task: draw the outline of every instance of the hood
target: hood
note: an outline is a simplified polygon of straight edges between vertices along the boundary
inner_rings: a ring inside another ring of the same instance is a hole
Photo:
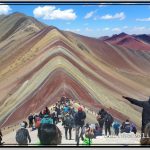
[[[44,114],[44,118],[48,118],[50,116],[46,114],[45,116]]]

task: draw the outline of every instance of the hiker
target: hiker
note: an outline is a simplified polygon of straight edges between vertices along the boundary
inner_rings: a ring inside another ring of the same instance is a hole
[[[142,138],[141,136],[140,144],[141,142],[141,145],[150,145],[150,123],[148,123],[145,128],[144,130],[144,134]]]
[[[125,122],[122,122],[122,124],[120,128],[120,132],[122,133],[125,132]]]
[[[98,123],[95,124],[94,136],[96,139],[96,136],[102,136],[102,131]]]
[[[78,109],[78,111],[75,115],[74,119],[75,123],[76,133],[75,141],[76,141],[78,146],[79,142],[79,138],[80,138],[80,136],[83,141],[83,136],[82,132],[81,133],[79,137],[79,131],[81,127],[81,131],[82,131],[82,128],[84,126],[85,122],[84,122],[86,118],[86,114],[82,109],[80,106]]]
[[[2,136],[3,136],[0,128],[0,145],[3,145],[5,143],[3,142],[2,141]]]
[[[111,127],[114,120],[112,116],[110,115],[112,114],[107,113],[105,116],[105,122],[104,120],[105,124],[105,134],[107,137],[107,130],[109,133],[110,136],[111,134]]]
[[[59,107],[56,107],[55,110],[56,114],[56,118],[57,122],[60,122],[59,117],[60,119],[61,111]]]
[[[44,115],[43,116],[42,110],[39,114],[39,117],[42,119]]]
[[[66,105],[65,104],[63,111],[65,112],[63,113],[68,113],[70,111],[70,107]]]
[[[129,120],[127,119],[125,123],[124,130],[125,133],[130,133],[131,129],[131,126]]]
[[[45,116],[41,119],[40,124],[45,124],[46,123],[53,124],[53,120],[50,116],[46,114],[47,115],[43,115]]]
[[[102,108],[98,113],[97,120],[102,131],[103,131],[103,127],[105,119],[105,115],[108,113]]]
[[[47,108],[49,107],[45,107],[46,114],[49,115],[50,115],[50,110]]]
[[[137,131],[136,127],[134,123],[132,123],[131,126],[131,133],[132,131],[135,135],[137,132]]]
[[[60,102],[62,106],[65,102],[65,98],[66,97],[62,96]]]
[[[86,123],[86,124],[82,130],[82,131],[85,136],[83,140],[83,145],[91,145],[92,144],[92,140],[94,137],[94,129],[90,127],[92,126],[88,124],[90,123]]]
[[[144,129],[147,123],[148,124],[150,121],[150,96],[148,100],[149,101],[141,101],[128,97],[123,96],[124,99],[126,99],[133,104],[143,108],[142,117],[142,122],[141,133],[141,137],[143,135],[144,131]]]
[[[74,108],[75,107],[71,107],[70,109],[70,113],[71,113],[73,117],[75,116],[76,112]]]
[[[36,144],[43,145],[59,145],[61,144],[62,136],[61,132],[57,126],[53,124],[45,123],[46,124],[41,124],[39,128],[38,129],[38,137],[40,141],[39,143]]]
[[[116,121],[113,123],[113,127],[115,135],[118,136],[119,135],[119,131],[120,125],[118,121]]]
[[[28,131],[26,128],[26,126],[24,122],[22,122],[21,124],[20,122],[20,127],[21,127],[18,131],[17,129],[16,136],[16,142],[20,145],[27,145],[28,143],[28,139],[30,144],[31,143],[31,139]]]
[[[36,123],[36,119],[39,117],[38,114],[35,113],[33,117],[34,123]]]
[[[27,128],[28,124],[26,121],[23,121],[24,125],[25,123],[25,128]]]
[[[30,113],[29,117],[28,115],[29,124],[29,128],[33,126],[33,119],[34,119],[32,114]]]
[[[74,119],[72,115],[68,113],[67,113],[64,118],[63,123],[65,130],[65,138],[68,139],[67,133],[68,135],[68,129],[69,131],[69,140],[73,139],[72,138],[72,134],[71,131],[72,133],[72,128],[74,128]]]
[[[56,119],[56,112],[54,110],[51,115],[52,121],[53,119],[53,124],[56,124],[57,120]]]
[[[36,117],[35,123],[35,127],[36,129],[40,127],[41,118],[40,117]]]

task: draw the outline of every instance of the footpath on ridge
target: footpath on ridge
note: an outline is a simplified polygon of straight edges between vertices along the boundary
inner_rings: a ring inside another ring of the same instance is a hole
[[[97,136],[96,139],[91,140],[93,141],[93,142],[91,146],[114,146],[112,145],[119,146],[130,146],[139,145],[140,143],[140,135],[138,132],[137,135],[135,135],[132,133],[123,133],[118,135],[120,136],[114,136],[113,130],[112,132],[112,136],[110,137],[101,136]],[[65,132],[64,127],[63,127],[61,122],[56,125],[58,126],[62,133],[62,145],[59,146],[76,146],[75,137],[75,129],[72,130],[72,140],[66,140],[65,137]],[[17,145],[15,138],[17,127],[16,129],[12,129],[14,130],[3,136],[3,141],[5,142],[6,146],[10,144],[10,146],[13,145],[17,146],[16,143]],[[92,123],[97,123],[96,118],[96,113],[92,111],[85,107],[84,110],[86,113],[87,117],[85,122]],[[38,130],[31,131],[31,128],[28,128],[30,136],[31,136],[31,146],[37,143],[38,142],[37,131]],[[75,109],[76,108],[80,105],[76,103],[74,105]],[[82,142],[83,143],[80,139],[80,146],[82,146]],[[104,134],[104,131],[103,132]],[[30,144],[29,145],[30,147]]]

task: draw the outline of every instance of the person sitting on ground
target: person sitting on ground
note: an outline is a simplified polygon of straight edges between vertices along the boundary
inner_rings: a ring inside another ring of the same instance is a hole
[[[130,133],[131,131],[131,126],[129,120],[127,119],[125,123],[125,128],[124,132],[126,133]]]
[[[119,135],[119,131],[120,125],[118,121],[116,121],[113,123],[113,127],[115,135],[118,136]]]
[[[21,127],[18,131],[17,129],[16,136],[16,142],[20,145],[28,145],[28,139],[30,144],[31,143],[31,139],[28,131],[26,128],[26,125],[23,121],[21,124],[20,122],[20,127]]]
[[[125,122],[122,122],[122,124],[120,128],[120,132],[122,133],[125,132]]]
[[[98,136],[102,136],[102,131],[98,123],[95,123],[94,138],[95,137],[96,138]]]
[[[142,115],[142,122],[141,133],[141,137],[143,135],[145,127],[150,121],[150,114],[149,116],[150,112],[150,96],[148,100],[149,101],[140,101],[129,97],[123,96],[123,98],[127,100],[133,104],[143,108]]]
[[[67,113],[64,118],[63,123],[65,130],[65,136],[67,140],[68,138],[67,133],[68,135],[68,129],[69,131],[69,140],[71,140],[72,136],[72,128],[74,128],[74,119],[72,115],[68,113]]]
[[[85,136],[83,141],[83,145],[91,145],[92,144],[92,140],[94,137],[94,131],[92,127],[91,129],[91,125],[88,124],[90,123],[86,123],[86,124],[83,129],[82,131]]]
[[[62,136],[61,132],[57,126],[53,124],[45,123],[47,124],[41,124],[39,128],[38,129],[38,137],[40,141],[38,144],[39,145],[60,145],[62,140]]]
[[[150,146],[150,123],[148,123],[145,128],[144,131],[144,135],[142,136],[140,141],[141,145],[146,145]]]
[[[132,123],[131,126],[131,133],[132,131],[135,135],[137,132],[137,131],[136,127],[134,123]]]

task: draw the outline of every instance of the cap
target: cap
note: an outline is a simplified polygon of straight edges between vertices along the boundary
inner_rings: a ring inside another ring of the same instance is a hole
[[[21,124],[20,122],[20,127],[23,128],[25,128],[25,123],[23,121]]]
[[[79,106],[78,111],[82,111],[82,107],[80,107]]]

